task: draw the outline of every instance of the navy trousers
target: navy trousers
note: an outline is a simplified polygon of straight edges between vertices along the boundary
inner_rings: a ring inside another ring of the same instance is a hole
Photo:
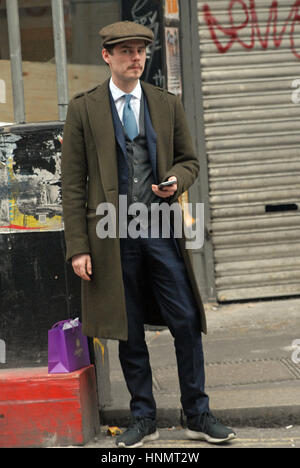
[[[205,382],[204,361],[201,334],[199,323],[199,316],[183,260],[176,249],[174,239],[156,238],[140,238],[134,239],[128,238],[120,240],[121,246],[121,255],[128,321],[128,341],[119,341],[119,358],[128,389],[131,395],[130,407],[132,415],[136,417],[141,416],[156,419],[156,406],[152,390],[152,374],[149,359],[149,355],[145,339],[143,316],[144,299],[141,292],[140,281],[146,268],[151,275],[152,287],[157,301],[160,305],[163,317],[174,339],[178,370],[182,407],[186,417],[191,417],[209,410],[209,399],[204,390]]]

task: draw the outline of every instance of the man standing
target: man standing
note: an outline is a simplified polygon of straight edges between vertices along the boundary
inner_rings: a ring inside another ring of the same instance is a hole
[[[205,314],[194,275],[190,256],[181,239],[176,240],[172,234],[167,238],[163,236],[151,237],[149,225],[138,239],[125,235],[108,236],[100,239],[97,235],[98,206],[103,203],[112,203],[118,214],[121,209],[120,196],[127,196],[126,208],[133,203],[139,202],[146,206],[149,214],[153,206],[165,201],[171,204],[192,185],[198,175],[198,165],[181,102],[178,98],[165,90],[139,81],[145,66],[147,45],[153,42],[153,32],[144,26],[126,21],[105,26],[100,32],[103,40],[102,58],[110,68],[111,78],[100,86],[78,95],[70,101],[64,132],[62,167],[62,184],[67,260],[71,260],[74,272],[82,278],[82,312],[83,330],[86,335],[119,340],[119,358],[131,397],[132,425],[116,439],[119,447],[138,447],[148,440],[155,440],[159,436],[156,427],[156,407],[152,391],[152,377],[144,331],[144,323],[155,323],[160,315],[174,337],[183,410],[187,418],[187,437],[215,443],[227,441],[235,437],[234,432],[217,421],[210,412],[208,397],[204,389],[204,365],[201,332],[206,333]],[[169,181],[171,185],[160,188],[159,183]],[[127,222],[133,218],[126,213]]]

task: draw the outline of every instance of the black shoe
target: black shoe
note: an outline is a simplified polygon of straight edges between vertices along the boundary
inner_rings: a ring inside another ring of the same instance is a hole
[[[135,418],[127,429],[121,435],[117,437],[116,442],[117,447],[133,448],[142,447],[144,442],[157,440],[159,438],[159,434],[156,428],[156,421],[148,418]]]
[[[190,439],[197,440],[204,440],[208,442],[216,444],[226,442],[235,438],[237,434],[231,429],[226,427],[215,418],[210,412],[207,412],[196,416],[192,418],[187,418],[187,427],[186,434]]]

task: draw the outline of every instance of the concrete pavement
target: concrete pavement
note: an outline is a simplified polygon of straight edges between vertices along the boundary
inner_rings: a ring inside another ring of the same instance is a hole
[[[166,449],[170,458],[166,458],[165,462],[172,460],[172,452],[175,454],[182,454],[178,461],[190,461],[188,453],[195,454],[200,454],[200,457],[192,458],[193,461],[201,462],[201,449],[230,448],[300,448],[300,426],[290,426],[292,425],[278,428],[258,428],[248,427],[238,428],[237,433],[237,438],[225,444],[215,445],[207,443],[204,441],[195,441],[187,439],[185,432],[182,428],[178,427],[164,428],[159,428],[159,439],[155,441],[145,443],[142,449],[143,454],[136,451],[132,451],[136,454],[135,459],[136,463],[148,453],[148,459],[143,461],[151,462],[155,459],[152,452],[161,449]],[[116,448],[115,442],[115,438],[107,435],[107,427],[102,426],[100,434],[84,446],[84,448],[96,448],[105,449],[103,452],[103,459],[110,452],[117,455],[120,450]],[[121,450],[123,454],[125,450]]]
[[[259,301],[227,305],[207,304],[206,309],[208,324],[208,335],[203,337],[206,366],[206,390],[210,397],[210,406],[213,413],[225,423],[234,427],[243,426],[269,427],[300,424],[300,348],[295,340],[300,340],[300,298],[292,298],[268,301]],[[162,330],[148,330],[146,334],[153,374],[153,385],[157,408],[157,421],[159,427],[170,427],[184,425],[184,417],[181,410],[176,361],[172,336],[166,328]],[[129,394],[124,381],[118,358],[118,343],[113,341],[108,342],[112,397],[111,403],[102,409],[102,424],[109,425],[126,426],[130,417],[129,406]]]

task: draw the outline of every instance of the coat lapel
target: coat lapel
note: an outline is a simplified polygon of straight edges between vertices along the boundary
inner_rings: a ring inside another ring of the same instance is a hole
[[[121,121],[120,120],[113,98],[110,92],[109,93],[110,103],[115,133],[115,136],[125,158],[127,158],[126,145],[125,137]]]
[[[107,80],[95,90],[86,94],[86,101],[89,120],[96,146],[98,159],[103,186],[106,197],[109,201],[111,197],[109,192],[115,191],[115,196],[118,192],[118,178],[117,157],[115,133],[114,128],[110,103],[108,81]]]
[[[110,192],[115,190],[115,196],[118,192],[118,166],[117,161],[116,138],[124,154],[126,154],[126,149],[124,135],[120,124],[120,132],[117,125],[116,135],[115,130],[109,92],[109,79],[94,90],[86,94],[86,100],[88,115],[97,150],[97,153],[104,191],[107,199],[111,199]],[[172,133],[170,130],[171,125],[169,105],[164,94],[146,83],[141,82],[142,87],[146,97],[145,114],[145,125],[149,152],[155,178],[161,180],[164,175],[165,142],[169,140]]]
[[[148,149],[150,162],[151,164],[155,182],[156,184],[158,183],[157,172],[157,136],[152,124],[146,97],[145,96],[144,103],[144,108],[145,126],[145,130]]]
[[[171,124],[170,109],[165,94],[159,90],[146,83],[141,82],[142,87],[145,94],[150,116],[150,126],[146,127],[148,146],[150,158],[156,158],[155,167],[156,165],[155,175],[158,179],[158,181],[161,181],[165,174],[165,153],[166,149],[165,144],[166,140],[169,144],[167,148],[171,148],[170,141],[172,133]],[[153,151],[157,154],[154,156]],[[155,144],[155,150],[154,149],[154,142]],[[153,161],[151,161],[151,162],[153,166]]]

